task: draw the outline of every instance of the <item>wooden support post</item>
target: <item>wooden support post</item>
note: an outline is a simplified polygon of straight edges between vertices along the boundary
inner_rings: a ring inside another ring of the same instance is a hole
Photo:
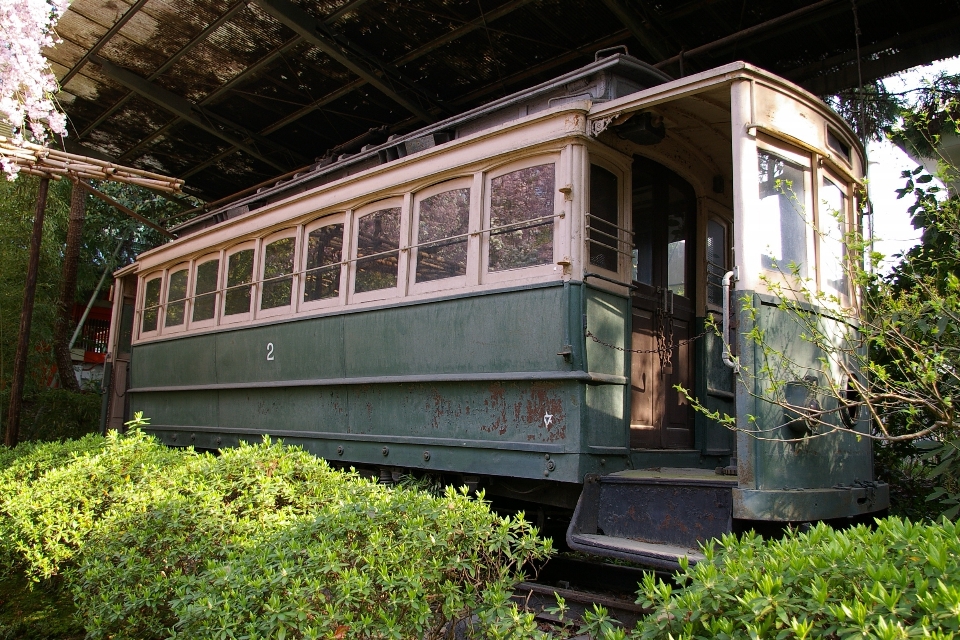
[[[49,178],[41,178],[39,185],[24,294],[24,301],[21,314],[17,346],[13,370],[5,438],[5,446],[15,447],[19,441],[20,418],[28,355],[31,326],[39,264],[43,226],[49,183]]]
[[[80,180],[75,180],[71,195],[69,219],[57,307],[57,316],[54,329],[53,347],[61,388],[80,393],[81,389],[74,373],[69,341],[72,321],[72,313],[75,302],[78,264],[85,218],[85,200],[87,193],[80,184]]]

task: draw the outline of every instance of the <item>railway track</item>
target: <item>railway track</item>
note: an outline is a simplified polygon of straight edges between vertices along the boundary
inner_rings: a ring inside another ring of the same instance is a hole
[[[566,555],[559,555],[548,562],[541,570],[534,581],[522,582],[516,587],[513,598],[517,604],[534,613],[538,621],[549,626],[558,626],[565,623],[580,627],[584,622],[584,613],[593,610],[595,605],[605,608],[608,616],[627,629],[632,629],[641,618],[650,612],[636,603],[638,585],[643,576],[644,569],[586,560]],[[567,610],[562,621],[556,613],[557,595],[564,600]]]

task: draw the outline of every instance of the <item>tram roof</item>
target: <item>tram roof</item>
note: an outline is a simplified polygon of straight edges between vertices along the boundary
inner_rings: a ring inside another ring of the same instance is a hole
[[[921,11],[905,11],[895,0],[858,0],[855,11],[844,0],[759,0],[746,4],[736,0],[687,0],[677,3],[613,0],[431,0],[425,3],[377,0],[74,0],[57,29],[64,41],[47,53],[63,89],[59,99],[69,118],[68,150],[186,179],[186,190],[209,202],[265,181],[270,184],[333,158],[454,118],[526,87],[559,77],[592,61],[596,50],[623,45],[635,56],[676,78],[741,59],[791,80],[821,96],[925,62],[960,53],[960,8],[951,0],[930,0]]]

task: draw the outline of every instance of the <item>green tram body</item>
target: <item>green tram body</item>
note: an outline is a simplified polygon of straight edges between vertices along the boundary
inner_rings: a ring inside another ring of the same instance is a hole
[[[763,281],[770,200],[758,207],[758,152],[803,176],[808,207],[828,172],[854,225],[853,189],[863,175],[861,149],[844,122],[802,89],[742,62],[674,81],[629,56],[614,55],[540,86],[328,164],[180,226],[177,240],[142,255],[117,275],[103,424],[116,429],[137,410],[152,420],[148,429],[170,445],[217,449],[271,434],[334,462],[382,470],[422,470],[475,481],[492,493],[576,510],[572,547],[674,567],[678,548],[730,528],[732,520],[790,522],[863,516],[887,508],[887,486],[873,482],[871,440],[840,432],[798,443],[760,440],[731,431],[691,409],[673,385],[682,382],[709,408],[774,428],[784,423],[783,410],[755,399],[763,390],[735,383],[735,374],[723,361],[722,339],[704,330],[707,316],[720,319],[720,275],[737,268],[732,304],[749,298],[758,312],[739,315],[730,348],[749,371],[761,356],[744,335],[756,326],[787,354],[816,368],[820,355],[798,337],[796,321],[780,309]],[[779,249],[784,259],[806,247],[811,278],[827,280],[819,234],[792,229],[781,213]],[[445,244],[426,234],[439,201],[422,194],[453,193],[469,198],[469,213],[448,204],[469,228],[445,232]],[[343,236],[344,255],[319,263],[331,245],[309,244],[327,222]],[[231,288],[232,256],[254,248],[251,279]],[[640,530],[615,531],[624,514],[639,506],[649,513]],[[274,269],[269,247],[295,247],[290,269]],[[200,264],[217,258],[216,287],[198,286]],[[337,296],[305,301],[305,290],[333,270],[324,285]],[[289,291],[289,304],[266,310],[267,292]],[[549,216],[524,214],[518,201],[549,206]],[[437,256],[448,277],[422,277]],[[214,317],[195,322],[197,307],[212,303]],[[243,295],[249,295],[248,313],[227,313]],[[378,244],[398,219],[397,244]],[[553,181],[528,176],[553,163]],[[603,536],[630,540],[605,546]],[[655,545],[638,551],[633,539]],[[676,532],[693,527],[694,539]],[[655,351],[670,342],[669,356]]]

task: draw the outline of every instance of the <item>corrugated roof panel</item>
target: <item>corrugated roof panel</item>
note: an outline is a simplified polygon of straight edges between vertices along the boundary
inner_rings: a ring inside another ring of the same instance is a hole
[[[118,139],[125,152],[129,150],[158,129],[176,118],[173,114],[139,97],[135,97],[127,101],[124,106],[101,124],[99,128],[111,133]]]
[[[79,8],[65,12],[56,28],[58,34],[64,41],[73,43],[85,49],[93,47],[108,30],[110,25],[104,26],[80,13]]]

